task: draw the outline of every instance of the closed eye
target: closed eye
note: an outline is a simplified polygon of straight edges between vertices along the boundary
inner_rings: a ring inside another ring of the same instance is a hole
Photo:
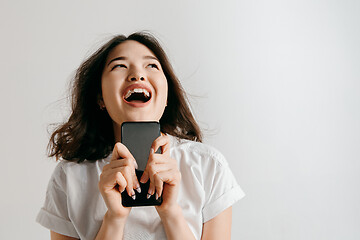
[[[123,67],[127,68],[126,65],[122,64],[118,64],[114,66],[114,68],[113,66],[111,70],[113,70],[118,67]]]

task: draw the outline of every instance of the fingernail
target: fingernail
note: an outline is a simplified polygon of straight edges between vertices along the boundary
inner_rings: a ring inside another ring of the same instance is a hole
[[[157,201],[159,197],[157,192],[155,196],[156,198]]]
[[[154,153],[154,149],[152,147],[150,150],[150,154],[153,154]]]
[[[143,174],[140,179],[141,184],[142,183],[146,183],[145,179],[145,175]]]
[[[148,193],[147,195],[147,199],[149,199],[151,196],[152,195]]]
[[[135,191],[132,189],[130,194],[128,195],[131,197],[133,197],[135,195]]]
[[[136,190],[138,193],[141,193],[141,188],[139,187],[137,187]]]
[[[135,194],[131,196],[134,201],[136,199],[136,195]]]

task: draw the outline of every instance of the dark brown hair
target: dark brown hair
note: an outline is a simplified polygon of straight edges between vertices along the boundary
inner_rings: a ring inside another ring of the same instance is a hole
[[[160,120],[161,131],[180,138],[201,142],[202,138],[201,131],[190,110],[185,93],[178,79],[175,75],[171,65],[164,51],[157,40],[150,33],[140,32],[136,32],[127,37],[123,35],[117,35],[101,47],[79,66],[76,72],[72,85],[71,95],[72,107],[72,112],[67,122],[64,123],[57,127],[50,137],[48,148],[50,157],[62,158],[69,161],[74,161],[81,162],[85,160],[94,161],[104,158],[110,154],[113,148],[115,143],[112,120],[106,111],[99,108],[98,101],[98,97],[101,96],[101,78],[107,57],[112,50],[118,45],[127,40],[134,40],[144,45],[150,49],[159,60],[168,82],[168,95],[167,106]]]

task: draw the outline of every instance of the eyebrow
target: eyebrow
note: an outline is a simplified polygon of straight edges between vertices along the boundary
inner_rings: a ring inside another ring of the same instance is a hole
[[[110,61],[107,65],[108,66],[109,66],[111,62],[119,60],[126,60],[129,58],[122,56],[115,58]],[[147,55],[148,56],[144,56],[143,59],[152,59],[157,61],[160,62],[157,58],[153,56]]]

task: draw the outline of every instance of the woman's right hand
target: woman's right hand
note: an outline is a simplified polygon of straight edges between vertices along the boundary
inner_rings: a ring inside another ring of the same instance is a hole
[[[112,218],[117,219],[126,219],[130,212],[131,208],[127,207],[123,207],[122,202],[121,194],[125,189],[129,196],[135,196],[135,189],[140,190],[140,185],[136,176],[135,171],[136,166],[136,162],[134,158],[130,152],[122,143],[118,142],[114,147],[110,163],[104,166],[101,174],[99,184],[98,184],[100,192],[107,206],[108,210],[107,215]]]

